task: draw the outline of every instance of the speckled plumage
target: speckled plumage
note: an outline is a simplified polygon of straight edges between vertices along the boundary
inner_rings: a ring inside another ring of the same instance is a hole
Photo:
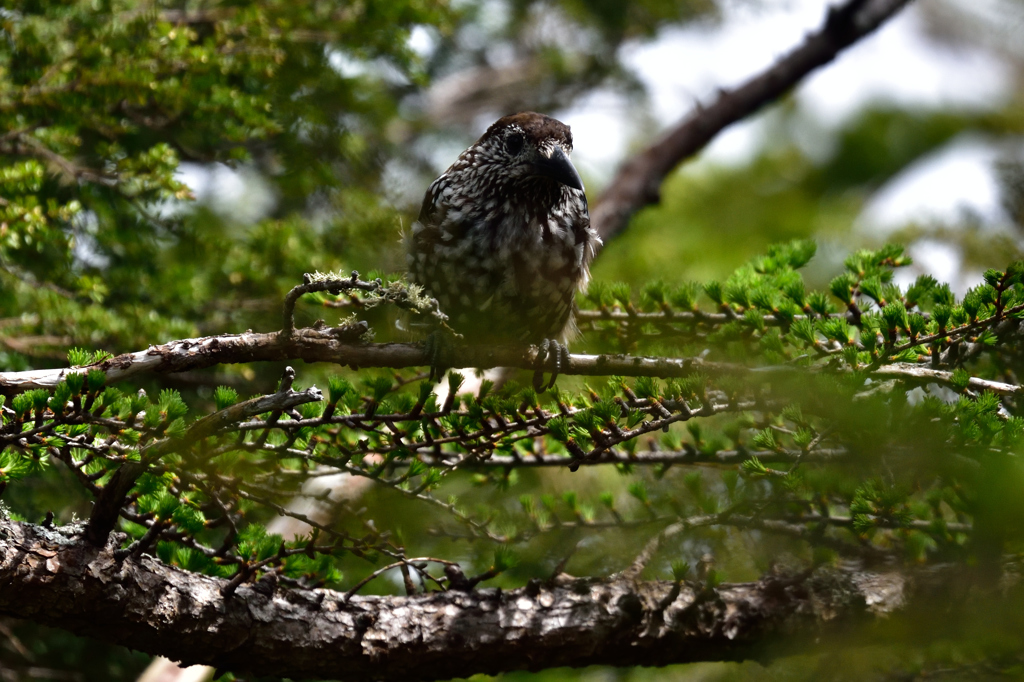
[[[451,326],[471,340],[539,343],[547,338],[565,342],[575,334],[573,315],[575,290],[584,288],[589,278],[589,265],[600,241],[590,224],[586,198],[579,178],[567,157],[572,152],[572,137],[567,125],[541,114],[526,112],[498,119],[476,143],[461,154],[452,166],[430,185],[409,239],[409,274],[412,281],[422,285],[449,316]]]

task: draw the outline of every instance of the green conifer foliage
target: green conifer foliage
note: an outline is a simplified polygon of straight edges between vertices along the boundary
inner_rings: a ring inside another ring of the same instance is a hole
[[[587,39],[555,48],[533,29],[543,3],[510,1],[499,23],[486,3],[289,1],[212,3],[39,0],[0,10],[0,491],[8,519],[63,527],[98,546],[114,537],[120,562],[148,555],[191,573],[219,578],[224,600],[244,584],[291,591],[324,587],[345,595],[524,587],[568,575],[604,580],[671,581],[673,600],[685,589],[699,607],[731,583],[757,580],[792,562],[796,574],[856,564],[906,570],[952,564],[992,572],[1022,545],[1024,260],[999,237],[966,250],[991,269],[966,293],[928,275],[901,277],[913,260],[899,244],[818,252],[857,215],[869,190],[964,130],[1020,134],[1019,102],[997,116],[875,109],[844,126],[829,160],[813,161],[789,146],[767,149],[744,167],[686,171],[666,179],[661,205],[644,212],[600,256],[590,290],[578,297],[580,336],[555,388],[540,394],[530,386],[537,349],[453,345],[453,370],[438,385],[429,381],[421,328],[445,326],[444,310],[403,278],[399,236],[419,209],[391,197],[395,173],[420,191],[429,179],[428,158],[480,111],[472,105],[445,130],[421,102],[430,81],[486,60],[486,43],[504,41],[543,67],[530,106],[555,108],[603,84],[637,87],[612,56],[627,41],[651,38],[663,27],[718,12],[713,2],[562,2],[558,16]],[[892,631],[894,658],[913,650],[922,660],[1019,661],[1019,635],[972,625],[961,648],[912,618]],[[143,658],[20,625],[23,638],[58,668],[130,680]],[[181,171],[216,174],[227,167],[245,181],[246,203],[265,207],[245,219],[190,191]],[[438,48],[427,56],[409,46],[416,28],[429,30]],[[511,368],[499,376],[473,376],[494,365]]]

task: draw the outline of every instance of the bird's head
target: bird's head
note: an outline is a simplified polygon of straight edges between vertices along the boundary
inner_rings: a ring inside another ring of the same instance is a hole
[[[579,191],[584,190],[583,182],[569,158],[572,148],[572,137],[569,126],[551,117],[533,112],[523,112],[503,117],[490,126],[474,147],[486,163],[500,167],[514,182],[534,178],[546,178]]]

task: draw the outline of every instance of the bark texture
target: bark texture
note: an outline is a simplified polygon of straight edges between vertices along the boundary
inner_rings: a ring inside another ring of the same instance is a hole
[[[427,680],[515,670],[599,664],[648,665],[767,657],[777,639],[808,642],[828,628],[900,609],[907,603],[912,583],[898,573],[828,570],[793,578],[767,577],[755,583],[723,585],[714,590],[687,583],[634,580],[621,576],[600,580],[575,579],[567,576],[509,591],[493,589],[439,592],[404,597],[346,596],[330,590],[284,590],[267,581],[240,586],[228,599],[221,594],[228,581],[184,572],[147,556],[115,558],[117,538],[103,548],[86,542],[82,525],[48,528],[2,519],[0,523],[0,612],[193,664],[207,664],[226,670],[293,677],[324,677],[348,680]]]
[[[355,368],[385,367],[394,369],[430,366],[431,360],[422,343],[368,343],[352,340],[349,328],[300,328],[288,335],[281,333],[247,333],[177,340],[132,353],[126,353],[88,367],[41,369],[16,372],[0,372],[0,394],[12,395],[33,388],[53,388],[71,372],[104,371],[107,385],[149,373],[167,374],[203,369],[222,364],[274,361],[328,362]],[[699,357],[674,358],[615,354],[571,354],[560,370],[561,375],[684,377],[700,372],[713,376],[732,375],[794,375],[798,373],[840,371],[822,367],[802,367],[790,364],[755,367],[731,363],[706,361]],[[506,367],[533,370],[538,368],[538,350],[536,346],[464,346],[453,348],[451,366],[483,369]],[[908,379],[922,383],[953,384],[953,372],[921,366],[915,363],[891,363],[870,370],[873,376]],[[1008,396],[1024,394],[1024,386],[972,377],[967,385],[973,389]]]

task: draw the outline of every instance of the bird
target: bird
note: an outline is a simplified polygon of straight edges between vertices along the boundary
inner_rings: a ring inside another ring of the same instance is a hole
[[[418,218],[411,226],[407,254],[409,279],[437,300],[452,329],[474,343],[521,343],[539,346],[538,364],[555,364],[548,387],[539,387],[539,371],[533,382],[541,391],[551,386],[568,359],[567,343],[579,333],[574,322],[575,292],[585,290],[590,277],[589,267],[602,241],[591,227],[584,185],[570,158],[574,143],[569,126],[545,114],[525,111],[500,118],[443,173],[427,188]]]

